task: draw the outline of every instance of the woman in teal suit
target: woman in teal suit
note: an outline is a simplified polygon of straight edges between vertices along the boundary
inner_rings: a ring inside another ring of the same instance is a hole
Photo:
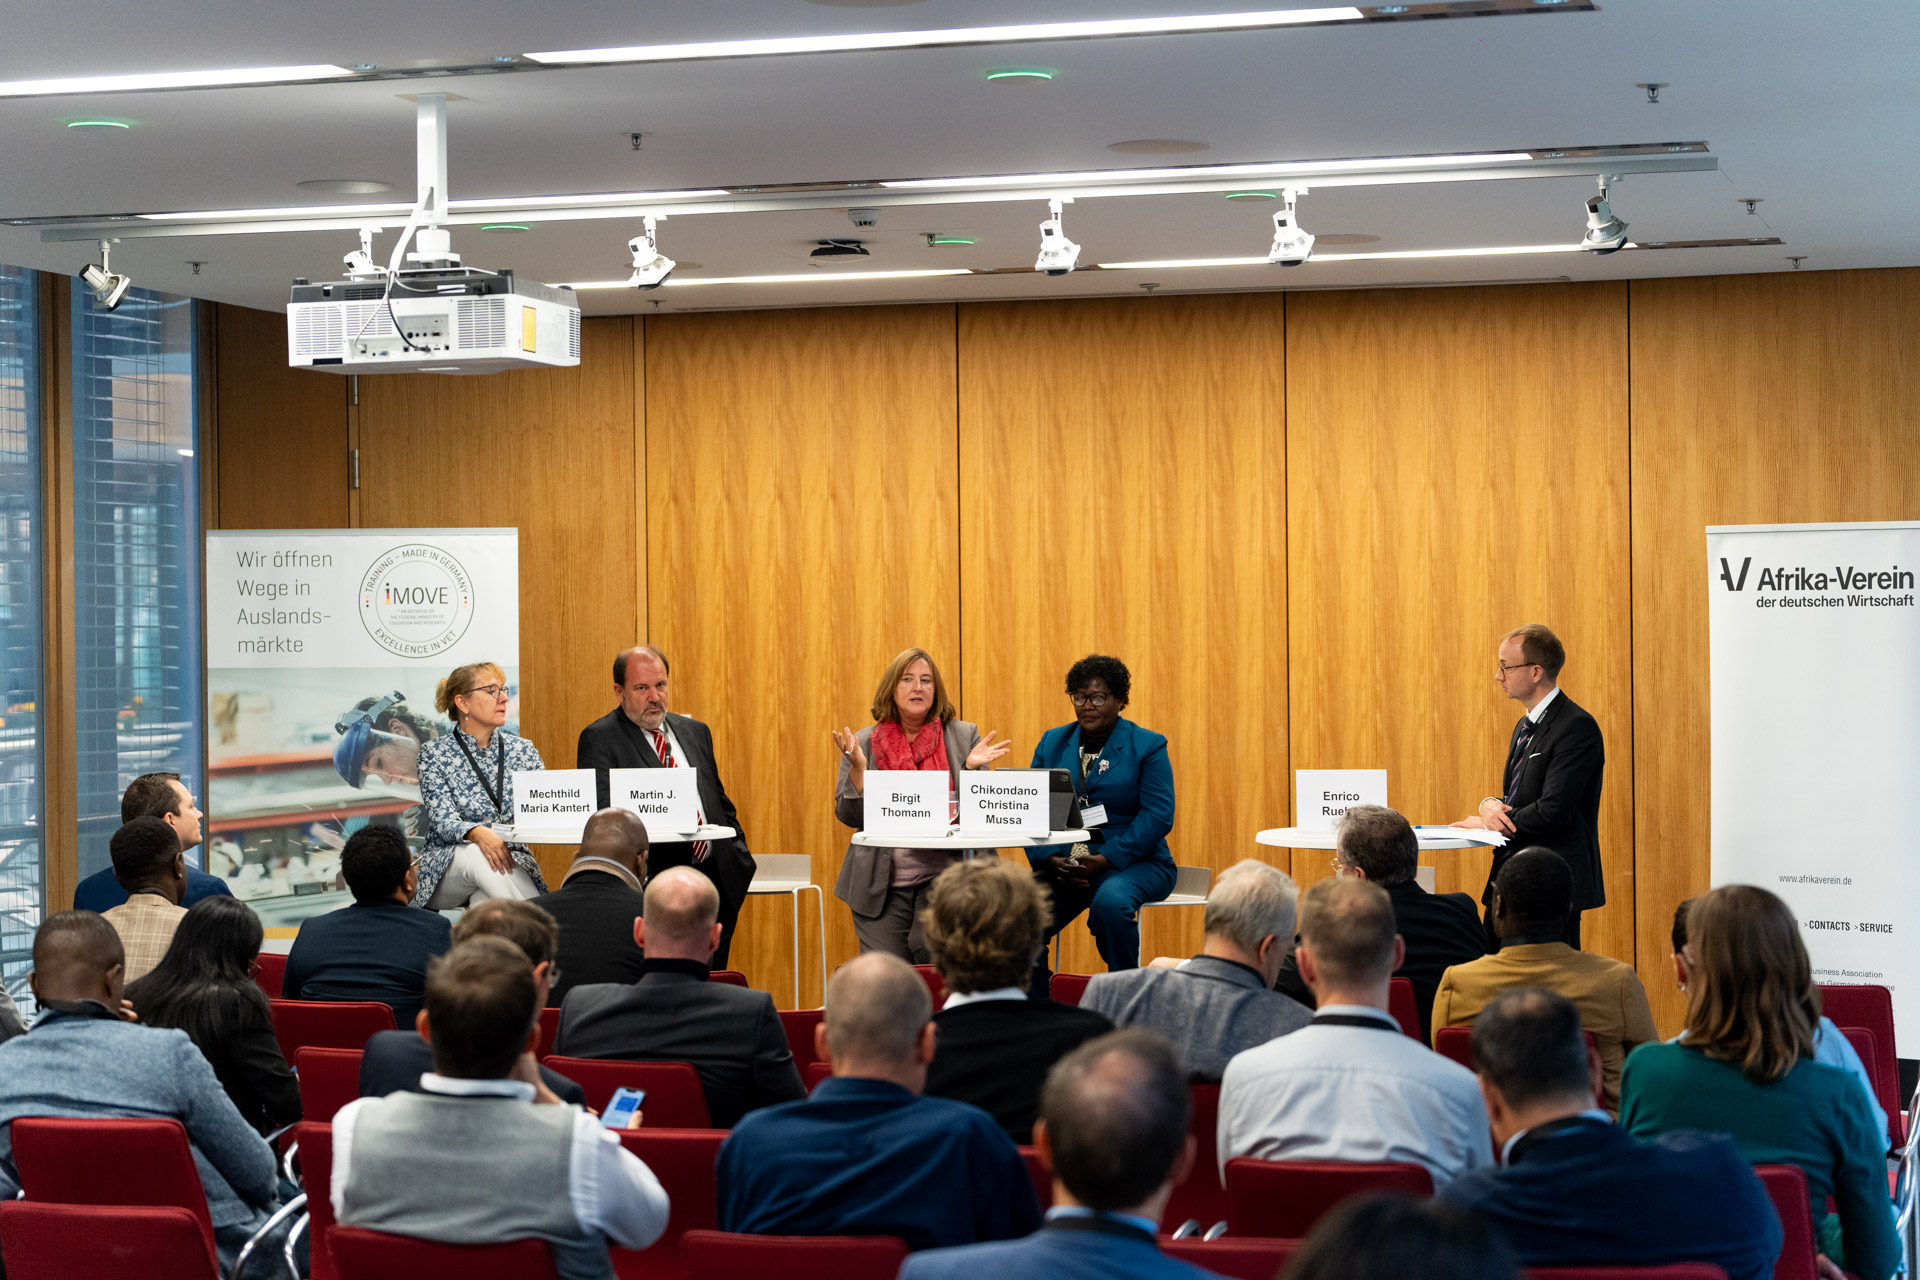
[[[1075,712],[1075,721],[1048,731],[1036,746],[1033,768],[1065,768],[1073,777],[1091,842],[1085,845],[1035,847],[1027,852],[1035,874],[1050,886],[1053,904],[1049,940],[1084,910],[1100,953],[1110,971],[1138,968],[1140,905],[1166,898],[1175,883],[1175,866],[1165,838],[1175,822],[1175,796],[1166,738],[1120,717],[1130,695],[1130,672],[1119,659],[1095,654],[1072,664],[1065,685]]]

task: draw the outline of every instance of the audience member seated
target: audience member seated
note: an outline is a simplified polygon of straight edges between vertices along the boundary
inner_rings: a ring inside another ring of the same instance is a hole
[[[1493,886],[1492,923],[1503,944],[1497,953],[1449,969],[1442,978],[1434,1004],[1433,1027],[1472,1025],[1479,1011],[1504,991],[1533,985],[1556,992],[1576,1005],[1585,1031],[1593,1035],[1603,1071],[1604,1097],[1608,1111],[1617,1114],[1622,1063],[1635,1047],[1658,1039],[1645,991],[1633,966],[1592,952],[1577,951],[1562,940],[1573,892],[1573,873],[1559,853],[1537,847],[1518,851],[1502,868]]]
[[[1163,1036],[1133,1028],[1109,1034],[1081,1046],[1058,1062],[1048,1075],[1033,1136],[1041,1161],[1053,1174],[1053,1202],[1042,1229],[1023,1239],[928,1251],[909,1258],[899,1280],[971,1280],[984,1274],[1003,1280],[1204,1280],[1210,1273],[1160,1254],[1155,1238],[1171,1192],[1189,1173],[1197,1146],[1188,1129],[1191,1102],[1184,1063]]]
[[[730,1128],[754,1109],[806,1096],[771,995],[761,991],[708,981],[710,959],[720,940],[719,894],[712,880],[685,866],[665,869],[645,891],[643,917],[636,925],[636,939],[647,954],[638,982],[575,987],[564,1003],[554,1051],[567,1057],[687,1062],[698,1072],[713,1127]]]
[[[1521,1280],[1521,1269],[1502,1238],[1481,1217],[1442,1202],[1398,1194],[1376,1194],[1354,1198],[1334,1208],[1319,1221],[1277,1280],[1500,1280]]]
[[[827,982],[823,1022],[816,1030],[816,1050],[836,1074],[819,1084],[809,1100],[759,1110],[743,1119],[722,1146],[717,1167],[718,1219],[721,1230],[758,1234],[896,1236],[914,1250],[1025,1236],[1041,1223],[1038,1206],[1022,1155],[991,1116],[970,1104],[922,1096],[936,1037],[927,985],[904,961],[887,953],[870,952],[839,968]]]
[[[1436,894],[1427,892],[1417,881],[1418,839],[1409,822],[1396,811],[1381,806],[1354,805],[1338,823],[1333,863],[1335,874],[1369,880],[1387,890],[1406,949],[1405,959],[1395,975],[1407,977],[1413,986],[1422,1037],[1431,1039],[1431,1012],[1438,983],[1448,967],[1479,958],[1486,953],[1486,935],[1475,899],[1464,893]],[[1275,983],[1276,989],[1306,1004],[1312,998],[1290,954]]]
[[[1298,888],[1290,877],[1264,862],[1249,859],[1232,866],[1216,880],[1205,904],[1203,952],[1171,969],[1157,966],[1095,975],[1088,984],[1079,1005],[1109,1017],[1117,1026],[1149,1028],[1167,1038],[1178,1052],[1191,1081],[1217,1083],[1233,1055],[1304,1027],[1312,1011],[1291,997],[1269,989],[1292,944],[1296,926]]]
[[[1817,1000],[1808,957],[1792,913],[1778,897],[1756,886],[1724,886],[1695,900],[1687,918],[1691,954],[1686,1029],[1680,1042],[1645,1046],[1630,1057],[1622,1085],[1620,1121],[1633,1135],[1650,1138],[1678,1128],[1729,1134],[1748,1162],[1794,1164],[1806,1173],[1819,1253],[1836,1267],[1864,1280],[1888,1280],[1900,1263],[1886,1179],[1886,1129],[1875,1123],[1863,1093],[1848,1073],[1812,1058]],[[1829,1196],[1839,1212],[1826,1211]]]
[[[1385,889],[1361,879],[1333,878],[1314,883],[1301,898],[1300,939],[1296,953],[1300,971],[1317,999],[1317,1010],[1309,1026],[1234,1056],[1224,1073],[1219,1104],[1218,1155],[1222,1171],[1230,1158],[1419,1163],[1428,1169],[1436,1187],[1465,1172],[1492,1164],[1486,1111],[1473,1074],[1405,1035],[1388,1010],[1389,979],[1404,957],[1404,945],[1395,932],[1392,903]]]
[[[123,825],[139,817],[155,817],[167,822],[174,830],[184,853],[203,841],[202,814],[177,774],[164,772],[142,775],[129,784],[121,799],[121,820]],[[74,893],[74,908],[102,913],[127,901],[128,896],[109,867],[81,879]],[[207,897],[232,895],[225,880],[189,866],[181,906],[189,908]]]
[[[428,961],[449,949],[451,928],[445,916],[409,904],[417,889],[416,861],[401,830],[391,825],[368,825],[352,834],[341,853],[341,871],[355,900],[350,906],[307,919],[300,927],[287,960],[282,981],[283,999],[316,1001],[368,1001],[388,1004],[393,1010],[397,1028],[411,1026],[420,1011]]]
[[[268,999],[250,973],[264,938],[261,923],[251,908],[230,896],[205,898],[185,913],[160,964],[147,976],[126,985],[125,996],[143,1026],[183,1030],[211,1066],[222,1087],[248,1123],[265,1135],[303,1118],[299,1088],[274,1033]]]
[[[608,1241],[639,1250],[659,1239],[668,1221],[668,1197],[653,1173],[587,1110],[566,1106],[542,1081],[534,1063],[541,995],[525,953],[502,937],[475,937],[430,964],[421,1029],[430,1037],[435,1071],[422,1078],[422,1090],[354,1100],[334,1116],[331,1200],[339,1223],[400,1235],[460,1245],[498,1244],[531,1237],[546,1240],[562,1280],[612,1280]]]
[[[131,1018],[123,999],[125,959],[119,935],[96,913],[69,910],[48,917],[35,933],[29,985],[43,1012],[28,1033],[0,1044],[0,1199],[17,1193],[11,1166],[11,1122],[22,1117],[123,1118],[171,1117],[183,1124],[208,1205],[223,1273],[230,1270],[240,1248],[276,1207],[279,1190],[274,1152],[234,1106],[208,1062],[184,1031],[142,1027]]]
[[[185,858],[172,827],[160,819],[144,816],[122,826],[111,838],[110,849],[115,877],[128,894],[126,902],[101,913],[119,935],[125,950],[127,982],[137,980],[159,965],[186,910],[180,904],[186,881]]]
[[[1608,1266],[1646,1267],[1687,1262],[1716,1264],[1733,1280],[1768,1280],[1781,1244],[1781,1227],[1764,1188],[1727,1137],[1682,1130],[1641,1143],[1593,1105],[1600,1064],[1586,1044],[1577,1009],[1565,998],[1538,987],[1506,991],[1480,1012],[1471,1034],[1474,1057],[1502,1167],[1474,1171],[1448,1184],[1440,1199],[1476,1211],[1502,1233],[1525,1267]]]
[[[0,988],[0,1043],[26,1032],[26,1026],[16,1004],[4,988]]]
[[[1807,1013],[1817,1017],[1813,1056],[1815,1061],[1846,1070],[1858,1081],[1880,1132],[1887,1132],[1887,1115],[1878,1100],[1871,1078],[1853,1045],[1830,1018],[1818,1015],[1818,990],[1816,986],[1811,992],[1816,1000]],[[1687,935],[1687,918],[1693,899],[1680,902],[1676,909],[1671,932],[1673,963],[1678,987],[1683,993],[1688,991],[1693,958]],[[1673,1040],[1684,1039],[1684,1032]]]
[[[528,899],[490,899],[465,910],[451,932],[453,946],[481,936],[501,937],[518,948],[529,961],[543,1008],[547,1003],[548,988],[560,966],[553,959],[561,934],[553,918]],[[358,1090],[360,1096],[383,1096],[400,1091],[423,1092],[422,1077],[435,1069],[423,1013],[414,1026],[376,1033],[368,1040],[362,1056]],[[586,1106],[585,1092],[577,1083],[543,1065],[537,1068],[547,1088],[569,1105]]]
[[[1058,1060],[1084,1042],[1112,1030],[1112,1022],[1102,1014],[1047,999],[1028,999],[1028,989],[1050,920],[1047,890],[1030,874],[998,859],[956,862],[941,873],[930,888],[922,920],[925,941],[948,995],[933,1020],[937,1031],[935,1055],[927,1076],[926,1094],[974,1104],[989,1112],[1017,1144],[1029,1143],[1046,1074]]]
[[[590,816],[572,865],[557,889],[530,899],[560,924],[560,948],[555,957],[560,975],[553,982],[548,1002],[557,1008],[575,986],[610,983],[632,984],[641,978],[644,955],[635,937],[635,922],[642,918],[649,838],[638,814],[608,807]]]

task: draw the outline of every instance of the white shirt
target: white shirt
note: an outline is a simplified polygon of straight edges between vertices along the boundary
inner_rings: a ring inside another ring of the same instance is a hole
[[[1561,692],[1557,686],[1550,691],[1526,713],[1527,718],[1535,725],[1539,723],[1546,710]]]
[[[653,1243],[664,1232],[668,1218],[668,1195],[653,1173],[592,1115],[576,1107],[569,1165],[569,1201],[578,1221],[586,1230],[599,1232],[618,1245],[639,1250]],[[358,1110],[375,1098],[361,1098],[347,1104],[332,1118],[333,1162],[329,1192],[336,1218],[342,1214],[343,1195],[351,1166],[354,1125]],[[536,1093],[531,1085],[508,1079],[459,1079],[426,1072],[419,1081],[424,1092],[455,1096],[499,1096],[531,1103]]]
[[[1028,999],[1028,993],[1017,987],[1011,986],[991,990],[971,993],[952,993],[947,995],[942,1007],[948,1010],[979,1002]]]
[[[1328,1005],[1316,1014],[1362,1015],[1382,1029],[1317,1022],[1232,1057],[1221,1085],[1217,1145],[1223,1177],[1227,1160],[1240,1156],[1271,1160],[1321,1160],[1419,1163],[1428,1169],[1437,1189],[1462,1173],[1493,1164],[1488,1117],[1474,1073],[1405,1035],[1388,1013],[1367,1006]]]

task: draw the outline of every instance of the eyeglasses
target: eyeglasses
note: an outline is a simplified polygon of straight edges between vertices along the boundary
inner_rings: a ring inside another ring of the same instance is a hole
[[[1089,708],[1098,709],[1104,707],[1110,699],[1111,695],[1102,693],[1087,694],[1083,693],[1069,694],[1071,704],[1076,708]]]
[[[1507,664],[1501,663],[1497,665],[1496,672],[1496,678],[1503,677],[1507,671],[1528,667],[1542,665],[1537,663],[1527,663],[1523,662],[1518,664]]]
[[[477,686],[468,692],[473,693],[485,694],[494,698],[498,698],[504,694],[507,688],[504,684],[496,683],[482,686]]]

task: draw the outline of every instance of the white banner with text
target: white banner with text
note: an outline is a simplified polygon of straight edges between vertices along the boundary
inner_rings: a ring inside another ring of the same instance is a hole
[[[1818,983],[1883,985],[1892,988],[1901,1057],[1920,1057],[1920,983],[1903,983],[1920,959],[1913,908],[1920,903],[1920,664],[1920,610],[1915,575],[1920,569],[1920,523],[1712,526],[1706,529],[1711,668],[1711,876],[1713,885],[1740,883],[1764,887],[1788,902],[1800,925]]]

